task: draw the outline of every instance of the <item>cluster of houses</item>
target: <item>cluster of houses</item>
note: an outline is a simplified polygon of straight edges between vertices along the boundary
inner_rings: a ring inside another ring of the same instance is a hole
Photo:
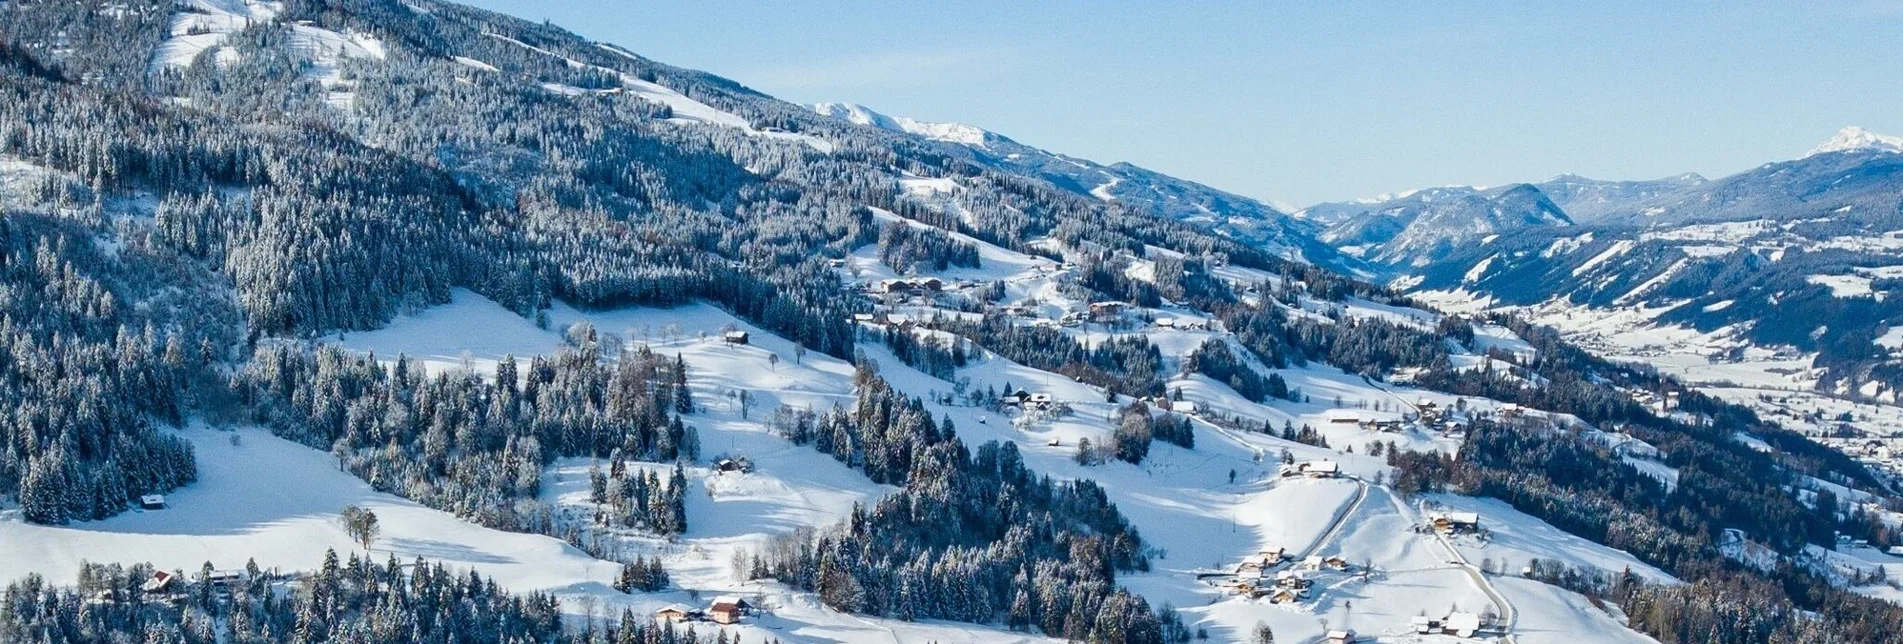
[[[1089,319],[1094,322],[1111,322],[1120,318],[1129,307],[1126,303],[1118,301],[1101,301],[1088,304]]]
[[[944,287],[944,282],[938,278],[927,277],[923,278],[898,278],[878,280],[867,284],[866,289],[869,294],[880,295],[928,295],[940,292]]]
[[[1277,570],[1288,561],[1284,548],[1276,547],[1246,558],[1236,566],[1232,574],[1222,585],[1230,593],[1255,599],[1266,599],[1275,604],[1293,603],[1311,596],[1315,573],[1326,570],[1341,571],[1349,568],[1348,562],[1340,556],[1309,556],[1293,567]]]
[[[1190,331],[1202,331],[1210,328],[1211,321],[1192,318],[1156,318],[1153,323],[1156,328],[1163,329],[1170,329]]]
[[[176,596],[196,582],[178,573],[156,569],[140,588],[144,594],[158,596]],[[232,589],[248,581],[249,577],[244,570],[215,570],[206,575],[202,583],[208,584],[220,595],[228,597]]]
[[[1341,473],[1340,464],[1334,461],[1323,460],[1306,461],[1284,466],[1281,472],[1282,477],[1301,477],[1321,479],[1339,477]]]
[[[1517,420],[1525,416],[1525,411],[1520,405],[1512,403],[1502,404],[1495,412],[1495,416],[1502,422],[1507,422]]]
[[[718,596],[704,610],[678,603],[669,605],[653,613],[656,620],[663,623],[675,623],[699,621],[708,621],[716,624],[727,625],[739,623],[743,617],[753,614],[756,609],[755,605],[740,596]]]
[[[1474,637],[1483,626],[1481,617],[1477,614],[1466,612],[1454,612],[1443,618],[1432,618],[1425,616],[1415,616],[1410,620],[1413,633],[1422,635],[1443,634],[1464,638]]]
[[[1027,409],[1043,409],[1049,407],[1057,402],[1052,394],[1040,392],[1034,393],[1022,390],[1004,392],[999,397],[1000,404],[1007,407],[1017,407]]]
[[[1455,417],[1433,400],[1422,396],[1413,404],[1420,414],[1414,420],[1422,429],[1438,431],[1447,436],[1457,438],[1464,436],[1468,423]],[[1329,411],[1327,423],[1334,426],[1356,426],[1365,430],[1389,433],[1402,433],[1410,423],[1407,419],[1385,418],[1375,418],[1353,409],[1334,409]],[[1517,417],[1520,411],[1516,405],[1505,405],[1499,413],[1504,417]]]
[[[1679,391],[1667,391],[1662,394],[1658,394],[1648,390],[1637,390],[1631,392],[1631,397],[1636,401],[1660,416],[1667,415],[1678,409],[1681,395]]]
[[[1467,423],[1457,418],[1448,410],[1431,399],[1423,396],[1418,399],[1415,406],[1419,413],[1418,421],[1423,427],[1441,432],[1445,436],[1452,438],[1463,438],[1467,430]]]
[[[1328,424],[1336,426],[1355,426],[1368,430],[1395,433],[1402,432],[1405,426],[1404,422],[1398,419],[1382,419],[1366,417],[1361,413],[1352,409],[1331,409],[1328,414]]]
[[[1893,481],[1903,481],[1903,437],[1884,437],[1862,430],[1843,422],[1838,429],[1806,432],[1816,441],[1839,451],[1866,465],[1872,472],[1885,474]]]
[[[753,461],[748,456],[740,456],[735,458],[723,458],[716,461],[713,465],[714,472],[722,474],[729,473],[751,473],[755,468]]]
[[[851,320],[856,323],[880,326],[905,327],[911,325],[914,321],[912,317],[904,313],[881,312],[879,313],[852,313]]]
[[[1180,400],[1174,400],[1167,396],[1159,395],[1145,401],[1154,409],[1165,410],[1175,413],[1188,415],[1197,413],[1199,409],[1195,402]]]
[[[1437,512],[1428,513],[1427,518],[1429,527],[1436,532],[1449,535],[1466,534],[1476,534],[1481,531],[1479,514],[1474,512]]]

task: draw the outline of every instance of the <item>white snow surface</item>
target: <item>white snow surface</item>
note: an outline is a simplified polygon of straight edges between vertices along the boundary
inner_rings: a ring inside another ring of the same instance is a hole
[[[196,449],[200,480],[166,495],[168,509],[152,511],[133,510],[105,520],[61,526],[39,526],[15,520],[0,520],[0,542],[7,544],[7,555],[0,558],[0,578],[15,579],[36,572],[57,583],[71,583],[83,562],[150,562],[162,569],[194,570],[208,561],[221,570],[242,568],[249,557],[266,569],[309,570],[321,564],[326,547],[344,555],[363,552],[338,522],[338,512],[352,503],[377,513],[383,533],[371,546],[370,554],[380,561],[393,554],[405,562],[419,556],[458,568],[473,568],[513,591],[560,590],[591,592],[593,585],[606,589],[619,566],[593,559],[554,538],[487,529],[391,495],[376,492],[361,480],[337,469],[334,458],[323,451],[284,440],[258,429],[238,429],[239,445],[230,444],[232,433],[197,426],[177,432]]]
[[[256,24],[269,23],[285,10],[282,2],[255,0],[181,0],[178,4],[181,11],[173,16],[168,32],[169,36],[155,51],[151,66],[152,71],[189,67],[199,54],[222,45],[230,34]]]

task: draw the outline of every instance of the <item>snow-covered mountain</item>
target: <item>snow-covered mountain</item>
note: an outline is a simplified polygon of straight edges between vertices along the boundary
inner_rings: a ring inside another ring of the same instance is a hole
[[[1315,205],[1297,213],[1296,217],[1328,224],[1320,239],[1374,264],[1392,267],[1423,267],[1457,247],[1526,227],[1571,226],[1574,222],[1537,187],[1524,183],[1496,188],[1450,187],[1413,191],[1391,198]]]
[[[1665,347],[1696,355],[1759,356],[1758,371],[1739,367],[1723,377],[1700,375],[1693,380],[1734,382],[1760,376],[1782,386],[1891,405],[1903,400],[1903,348],[1892,331],[1903,324],[1903,157],[1892,138],[1848,127],[1801,159],[1772,163],[1711,181],[1688,175],[1650,182],[1606,182],[1563,176],[1543,184],[1583,224],[1572,228],[1528,228],[1475,244],[1451,247],[1406,278],[1415,289],[1503,307],[1543,309],[1555,320],[1603,319],[1618,323],[1576,325],[1577,338],[1611,354],[1654,353]]]
[[[1739,221],[1759,219],[1790,220],[1829,217],[1853,211],[1859,216],[1891,212],[1903,198],[1903,157],[1896,139],[1855,128],[1847,128],[1799,159],[1771,163],[1726,177],[1707,181],[1694,174],[1647,182],[1590,182],[1564,176],[1542,185],[1554,187],[1555,200],[1579,222],[1648,226],[1667,226],[1696,222]]]
[[[850,103],[823,103],[812,106],[815,112],[853,123],[957,145],[971,155],[974,161],[1012,173],[1039,177],[1065,190],[1110,204],[1154,213],[1216,231],[1234,239],[1291,258],[1350,272],[1363,272],[1362,262],[1338,253],[1332,245],[1318,241],[1319,228],[1292,217],[1267,203],[1124,162],[1106,165],[1020,143],[1001,134],[966,124],[931,122],[884,114],[864,106]]]
[[[1536,185],[1575,222],[1584,224],[1593,222],[1608,215],[1630,210],[1634,204],[1649,200],[1661,195],[1699,186],[1708,181],[1694,172],[1671,177],[1654,180],[1628,181],[1603,181],[1572,174],[1562,175]]]
[[[1846,126],[1830,139],[1812,149],[1807,156],[1836,152],[1866,152],[1871,151],[1903,154],[1903,137],[1883,135],[1869,131],[1857,126]]]
[[[890,131],[911,134],[935,140],[983,148],[991,143],[1009,141],[1000,135],[974,126],[957,123],[926,122],[906,117],[889,116],[872,110],[862,105],[850,103],[820,103],[813,106],[814,112],[857,124],[871,126]]]

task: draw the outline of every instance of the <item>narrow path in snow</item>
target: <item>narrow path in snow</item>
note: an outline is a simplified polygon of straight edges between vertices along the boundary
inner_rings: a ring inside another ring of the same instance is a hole
[[[1501,619],[1504,624],[1502,640],[1511,644],[1517,644],[1517,639],[1514,633],[1518,616],[1515,607],[1497,589],[1481,570],[1471,564],[1445,536],[1436,531],[1433,539],[1445,548],[1452,558],[1449,562],[1464,571],[1481,591],[1489,597],[1500,610]],[[1396,506],[1405,508],[1419,521],[1418,509],[1401,505],[1397,497]]]
[[[1335,539],[1347,523],[1347,519],[1357,512],[1367,497],[1368,484],[1358,477],[1348,477],[1357,484],[1356,497],[1336,514],[1330,527],[1313,542],[1298,556],[1292,559],[1300,561],[1306,559]]]

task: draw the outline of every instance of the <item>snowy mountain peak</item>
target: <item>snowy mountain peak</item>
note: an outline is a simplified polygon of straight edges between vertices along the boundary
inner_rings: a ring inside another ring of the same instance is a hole
[[[1834,152],[1863,152],[1868,151],[1898,153],[1903,153],[1903,137],[1889,136],[1876,133],[1857,126],[1847,126],[1839,131],[1830,139],[1811,150],[1806,156],[1814,156],[1820,154]]]
[[[812,106],[817,113],[850,122],[896,132],[907,133],[931,139],[984,148],[989,143],[1003,137],[992,132],[973,126],[958,123],[930,122],[903,117],[888,116],[862,105],[851,103],[820,103]]]

